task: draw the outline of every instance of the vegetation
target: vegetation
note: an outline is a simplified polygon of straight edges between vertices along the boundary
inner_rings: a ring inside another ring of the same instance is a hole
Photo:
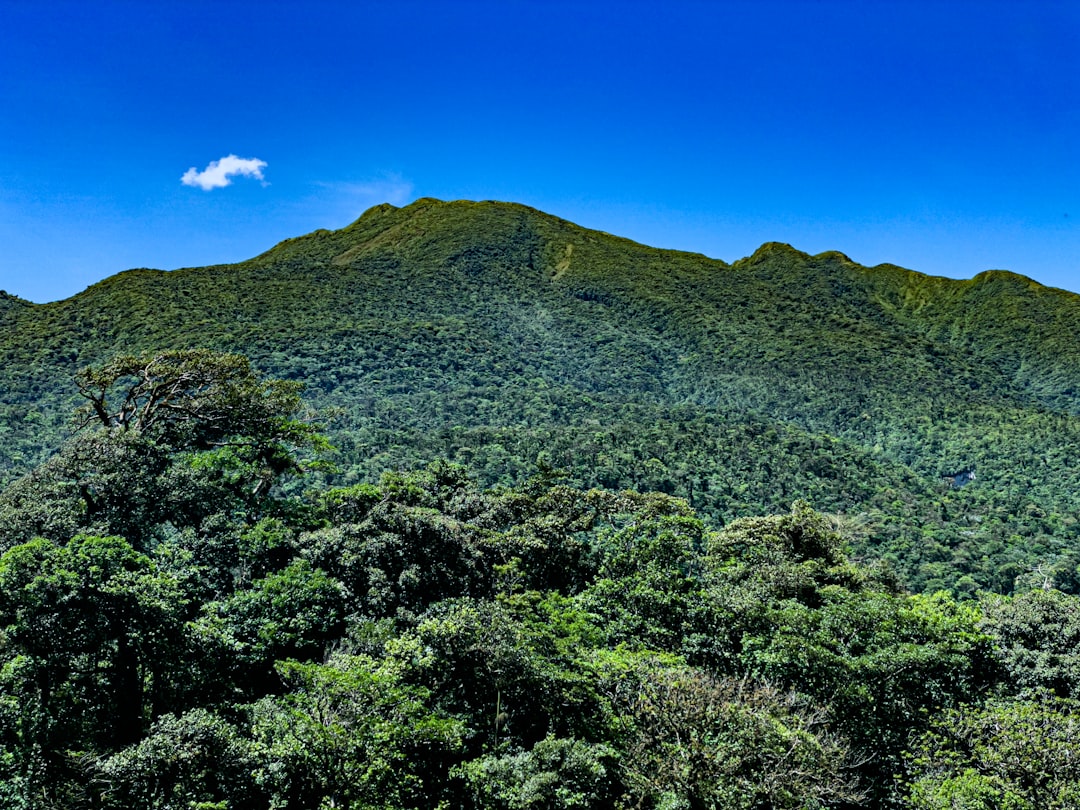
[[[71,434],[70,412],[81,401],[70,381],[80,367],[99,367],[138,352],[205,348],[244,354],[261,375],[305,384],[305,405],[323,412],[337,473],[325,473],[327,485],[376,484],[383,471],[415,469],[438,457],[463,465],[484,486],[521,484],[541,465],[562,470],[573,487],[664,492],[685,499],[712,525],[782,510],[798,497],[849,519],[858,557],[888,560],[908,588],[972,596],[980,589],[1006,593],[1044,582],[1077,592],[1080,425],[1076,409],[1080,327],[1076,297],[1000,271],[965,282],[929,277],[890,266],[864,269],[837,253],[809,256],[773,243],[731,266],[701,256],[651,249],[510,204],[420,201],[405,208],[376,207],[345,229],[292,239],[243,264],[171,272],[129,270],[61,303],[38,306],[7,296],[0,312],[0,485],[48,459]],[[977,480],[953,489],[940,476],[974,467]]]
[[[1001,272],[958,283],[769,244],[736,265],[644,247],[512,205],[424,202],[375,208],[347,229],[290,240],[245,264],[165,273],[131,270],[66,301],[41,307],[0,294],[0,798],[11,808],[748,808],[1074,808],[1080,570],[1077,539],[1076,298]],[[976,479],[957,489],[941,476],[973,468]]]

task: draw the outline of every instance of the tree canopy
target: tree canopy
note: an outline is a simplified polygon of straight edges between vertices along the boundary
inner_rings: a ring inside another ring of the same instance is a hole
[[[418,470],[387,472],[378,484],[329,486],[294,455],[322,444],[313,427],[300,420],[297,386],[260,380],[242,358],[197,351],[125,358],[79,376],[89,396],[89,422],[54,458],[0,493],[0,796],[10,808],[362,808],[792,808],[1072,807],[1076,780],[1069,764],[1077,709],[1069,642],[1080,599],[1055,590],[968,599],[907,593],[887,566],[853,560],[848,523],[797,500],[787,513],[739,519],[721,528],[672,495],[570,487],[548,466],[521,486],[483,488],[461,467],[439,459]],[[283,458],[264,487],[267,458]]]

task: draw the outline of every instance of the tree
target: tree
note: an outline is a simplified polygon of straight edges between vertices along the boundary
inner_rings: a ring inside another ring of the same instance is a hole
[[[704,609],[700,561],[706,533],[701,520],[685,514],[652,515],[644,512],[627,526],[602,529],[593,539],[594,552],[599,559],[597,579],[576,598],[580,607],[597,617],[612,645],[622,644],[678,653],[685,638],[697,628],[693,625]],[[682,504],[671,499],[672,507]]]
[[[1037,590],[1009,598],[991,597],[984,601],[984,630],[993,636],[997,654],[1008,676],[1006,680],[1021,696],[1030,697],[1045,689],[1061,697],[1080,698],[1080,597],[1054,590]]]
[[[533,745],[532,749],[498,756],[488,755],[466,763],[458,769],[473,791],[476,806],[502,810],[566,810],[611,806],[617,781],[616,752],[606,744],[549,736]]]
[[[136,742],[144,732],[147,714],[169,694],[175,679],[192,675],[181,671],[184,597],[178,583],[122,539],[78,536],[62,547],[41,539],[8,550],[0,558],[0,702],[6,702],[5,743],[19,764],[17,769],[27,784],[45,792],[58,791],[73,764],[68,752],[107,750]]]
[[[910,737],[923,727],[930,712],[977,698],[996,675],[989,636],[979,630],[980,615],[974,603],[957,603],[943,593],[932,596],[911,596],[899,593],[884,572],[855,565],[843,555],[843,538],[833,531],[824,517],[798,502],[790,515],[735,521],[715,536],[710,548],[711,597],[731,621],[725,629],[734,636],[742,671],[783,689],[795,691],[826,707],[829,719],[859,754],[861,775],[880,798]]]
[[[78,413],[80,427],[95,425],[112,431],[133,432],[149,436],[175,450],[206,450],[228,447],[247,461],[262,468],[255,482],[255,492],[265,492],[278,476],[297,467],[293,448],[328,446],[315,427],[297,418],[302,406],[300,395],[302,383],[260,379],[245,356],[200,349],[120,356],[97,368],[84,368],[75,376],[80,395],[88,402]]]
[[[612,713],[612,726],[621,729],[622,776],[628,795],[627,806],[727,810],[800,810],[857,803],[863,798],[852,773],[852,754],[846,741],[828,727],[825,710],[798,696],[749,679],[714,678],[672,656],[619,650],[598,655],[594,665],[600,692]]]
[[[202,616],[193,627],[222,672],[225,682],[233,684],[238,692],[258,696],[272,690],[278,681],[274,676],[275,663],[284,659],[322,660],[327,649],[344,634],[347,595],[344,586],[318,569],[313,569],[306,560],[297,559],[283,570],[251,583],[250,587],[237,591],[224,600],[204,605]]]
[[[294,419],[301,406],[302,383],[259,379],[245,356],[201,349],[119,356],[101,366],[81,369],[75,377],[79,393],[88,403],[79,411],[80,427],[95,424],[103,428],[147,434],[163,438],[172,446],[206,449],[234,441],[270,444],[308,444],[314,435],[313,428]]]
[[[973,810],[1071,810],[1080,805],[1080,759],[1075,755],[1080,745],[1080,716],[1076,702],[1047,699],[1036,701],[994,701],[983,707],[947,711],[935,717],[929,730],[916,741],[906,758],[907,806],[917,810],[951,810],[958,807]]]
[[[424,808],[438,806],[439,792],[446,777],[446,768],[431,764],[446,761],[446,755],[460,747],[464,728],[460,722],[430,708],[427,690],[403,683],[400,666],[393,661],[379,662],[364,656],[336,656],[327,665],[292,661],[280,663],[277,669],[288,688],[286,696],[262,698],[251,709],[252,732],[260,760],[254,772],[255,782],[272,796],[270,806],[297,810],[362,807]]]
[[[266,806],[268,797],[250,777],[257,764],[251,741],[240,736],[239,731],[220,717],[205,709],[195,709],[180,716],[169,714],[159,717],[143,740],[110,756],[95,761],[90,771],[99,787],[101,806],[107,810],[123,810],[136,807],[148,810],[167,810],[196,807],[243,807]]]
[[[77,414],[80,430],[55,456],[0,494],[0,549],[41,535],[63,544],[76,532],[123,536],[140,549],[148,548],[166,523],[175,528],[198,527],[214,516],[250,518],[265,506],[273,486],[287,473],[301,471],[297,453],[303,449],[322,450],[328,446],[315,427],[297,418],[301,408],[298,383],[259,379],[245,357],[202,350],[121,356],[97,368],[82,369],[77,376],[78,391],[88,402]]]

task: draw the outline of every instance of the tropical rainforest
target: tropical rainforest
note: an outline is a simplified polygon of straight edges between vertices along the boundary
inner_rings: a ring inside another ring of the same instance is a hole
[[[886,265],[865,269],[838,252],[810,256],[775,242],[731,265],[698,255],[653,249],[513,204],[424,201],[372,209],[349,227],[288,240],[246,263],[175,271],[127,270],[67,300],[41,306],[0,293],[0,800],[11,808],[747,808],[1051,809],[1080,807],[1080,464],[1080,297],[998,270],[957,282]]]

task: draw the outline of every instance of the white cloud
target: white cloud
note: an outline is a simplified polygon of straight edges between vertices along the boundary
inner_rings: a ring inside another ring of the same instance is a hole
[[[191,166],[180,180],[184,185],[197,186],[205,190],[225,187],[231,184],[231,177],[239,175],[263,180],[262,170],[268,165],[265,161],[252,158],[242,158],[232,154],[212,162],[201,173]]]

